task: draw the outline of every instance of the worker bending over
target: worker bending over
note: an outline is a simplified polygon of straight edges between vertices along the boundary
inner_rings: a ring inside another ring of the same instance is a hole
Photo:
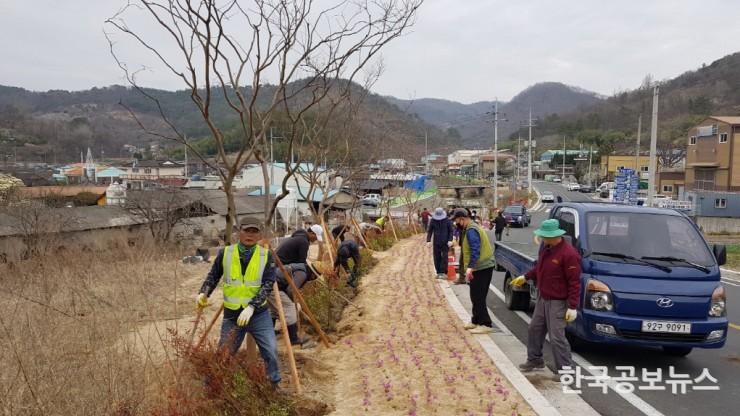
[[[360,262],[360,254],[359,247],[352,233],[345,233],[343,242],[339,245],[334,265],[335,272],[339,273],[339,268],[341,265],[345,272],[349,272],[348,284],[353,288],[357,286],[358,273]],[[350,271],[349,262],[350,257],[353,261],[353,265]]]

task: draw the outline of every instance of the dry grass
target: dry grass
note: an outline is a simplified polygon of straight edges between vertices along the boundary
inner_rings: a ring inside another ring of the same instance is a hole
[[[171,340],[168,334],[156,326],[147,325],[155,320],[180,319],[192,313],[192,290],[186,290],[203,277],[204,264],[197,270],[188,270],[178,262],[179,252],[151,246],[120,249],[113,252],[81,253],[69,249],[62,255],[53,255],[9,265],[0,265],[0,352],[0,406],[3,414],[13,415],[36,414],[144,414],[167,390],[179,365],[178,360],[167,347]]]

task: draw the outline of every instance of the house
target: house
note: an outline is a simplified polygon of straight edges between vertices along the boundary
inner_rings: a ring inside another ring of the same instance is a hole
[[[477,165],[478,161],[478,156],[485,153],[489,152],[489,150],[458,150],[451,153],[447,156],[448,165],[455,165],[459,166],[466,165]]]
[[[692,202],[694,215],[698,223],[708,232],[716,232],[723,231],[736,232],[740,231],[740,116],[710,116],[688,131],[685,170],[686,199]]]
[[[685,172],[683,168],[662,168],[656,175],[657,192],[663,195],[679,200],[685,200]]]
[[[303,163],[297,168],[304,174],[295,173],[288,181],[288,186],[300,188],[310,188],[309,177],[320,181],[325,180],[328,175],[325,169],[314,165],[310,163]],[[234,180],[234,187],[241,189],[245,189],[258,187],[264,189],[264,180],[262,166],[258,165],[249,165],[242,170],[241,177]],[[285,163],[267,163],[267,172],[271,185],[281,185],[287,173],[287,168]]]
[[[613,180],[620,168],[635,169],[641,173],[641,179],[647,179],[647,174],[649,170],[649,163],[650,159],[649,155],[641,155],[637,158],[633,155],[606,155],[601,157],[599,168],[600,170],[600,177],[606,180]]]
[[[67,185],[69,186],[44,186],[26,187],[18,188],[16,194],[21,200],[44,199],[55,198],[60,202],[64,202],[77,205],[97,205],[102,206],[106,205],[106,186]]]
[[[146,180],[154,181],[162,178],[184,178],[184,164],[179,162],[168,160],[144,160],[140,161],[136,159],[117,167],[122,171],[126,173],[121,177],[127,181]]]
[[[729,117],[711,116],[688,131],[688,143],[686,157],[686,186],[691,190],[722,191],[740,191],[740,117]]]
[[[481,177],[490,177],[494,176],[495,165],[497,157],[493,152],[488,152],[483,154],[479,155],[476,169]],[[499,175],[504,171],[511,171],[514,169],[516,161],[516,156],[506,151],[499,151],[498,156],[498,165]]]

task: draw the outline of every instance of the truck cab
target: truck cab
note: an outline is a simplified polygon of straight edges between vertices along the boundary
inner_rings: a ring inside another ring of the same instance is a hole
[[[681,356],[688,354],[694,348],[721,348],[726,340],[728,324],[725,311],[726,301],[719,268],[726,261],[726,251],[723,245],[708,246],[695,224],[685,215],[675,210],[599,203],[561,203],[553,207],[549,217],[559,220],[561,228],[566,231],[566,243],[573,244],[582,256],[581,291],[577,319],[566,328],[572,342],[584,341],[614,344],[662,347],[666,353]],[[525,253],[496,242],[496,264],[507,271],[504,287],[510,309],[527,309],[538,295],[535,284],[528,284],[519,289],[509,287],[509,280],[535,266],[536,253]]]

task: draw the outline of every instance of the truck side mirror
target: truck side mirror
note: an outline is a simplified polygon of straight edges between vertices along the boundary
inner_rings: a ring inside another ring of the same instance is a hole
[[[713,253],[717,262],[719,266],[726,264],[726,256],[727,258],[726,251],[726,246],[721,244],[715,244],[712,248]]]

